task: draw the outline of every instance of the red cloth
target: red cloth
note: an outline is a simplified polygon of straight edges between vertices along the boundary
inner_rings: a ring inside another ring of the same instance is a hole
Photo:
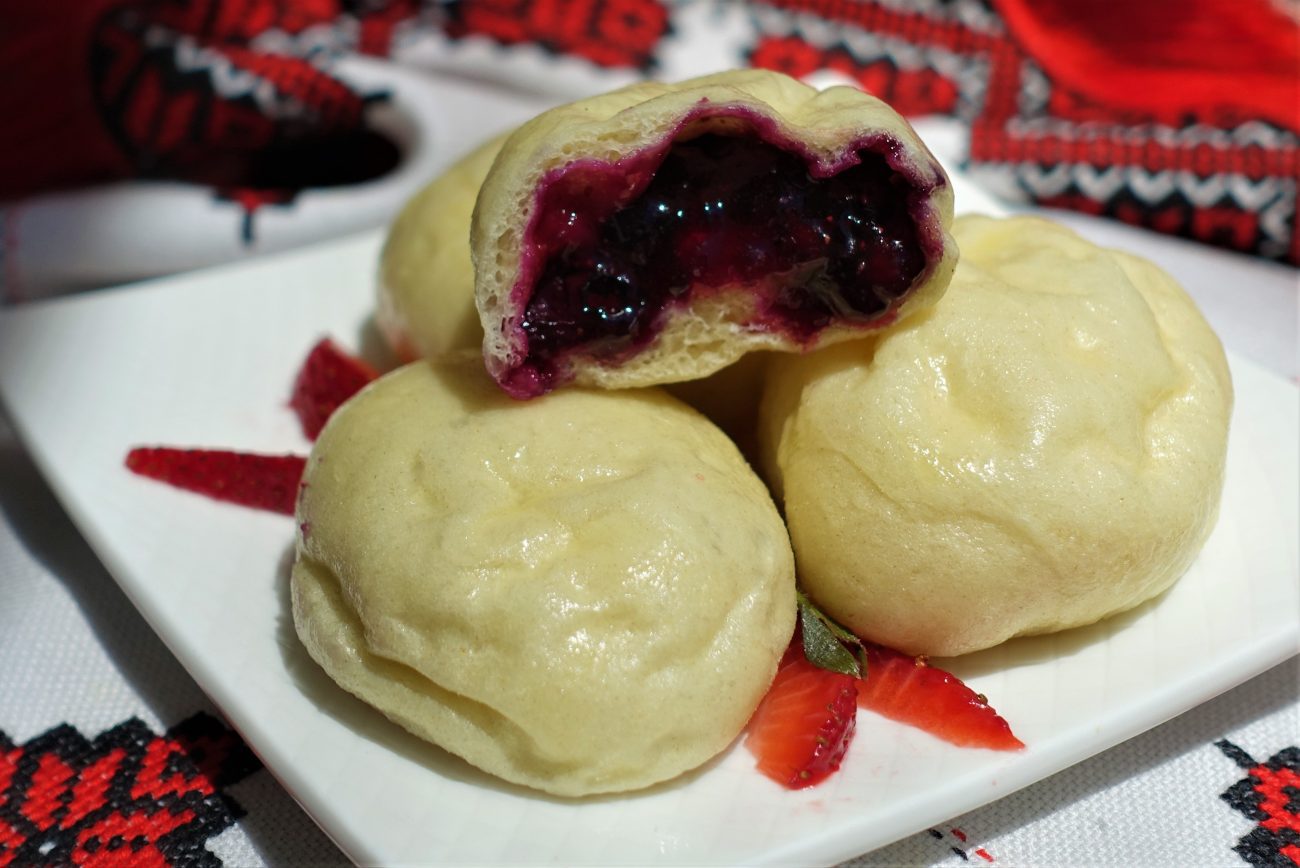
[[[89,71],[90,41],[95,21],[119,0],[51,0],[47,3],[9,3],[5,11],[5,27],[0,32],[0,116],[6,119],[5,145],[0,150],[0,200],[50,188],[130,175],[133,168],[123,151],[110,140],[98,110]]]
[[[1191,116],[1225,124],[1255,118],[1300,131],[1300,33],[1278,4],[1264,2],[1227,4],[1213,0],[1153,0],[1119,5],[1113,0],[1074,0],[1051,2],[996,0],[1014,43],[1043,67],[1054,82],[1119,115],[1131,113],[1178,126]]]

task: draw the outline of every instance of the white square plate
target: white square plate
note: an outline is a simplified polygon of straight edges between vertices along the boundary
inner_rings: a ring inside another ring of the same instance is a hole
[[[309,450],[286,403],[291,380],[307,349],[322,335],[373,349],[372,276],[381,237],[372,234],[277,257],[8,311],[0,315],[0,394],[35,459],[84,535],[160,636],[272,771],[351,858],[363,863],[751,864],[826,863],[860,854],[998,798],[1187,710],[1295,653],[1300,637],[1300,587],[1297,551],[1297,390],[1247,361],[1231,359],[1237,397],[1221,521],[1190,573],[1163,597],[1095,627],[1020,641],[951,662],[950,668],[991,698],[1029,748],[1016,754],[960,749],[864,712],[844,769],[821,787],[786,792],[754,771],[749,753],[736,746],[695,774],[635,795],[575,801],[554,800],[501,783],[409,735],[333,685],[303,652],[292,631],[286,593],[293,532],[292,519],[221,504],[135,477],[122,467],[127,449],[142,444],[192,445],[270,452]]]

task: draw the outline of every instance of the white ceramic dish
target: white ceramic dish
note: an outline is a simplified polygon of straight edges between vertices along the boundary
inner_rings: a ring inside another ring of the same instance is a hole
[[[0,394],[37,462],[83,533],[149,622],[275,774],[349,856],[361,863],[743,864],[832,862],[870,850],[1014,791],[1193,707],[1295,653],[1300,637],[1300,570],[1297,566],[1297,390],[1248,362],[1232,359],[1237,395],[1222,519],[1191,573],[1162,598],[1103,624],[1054,636],[1019,641],[953,662],[951,668],[991,698],[1029,747],[1016,754],[961,750],[864,712],[844,770],[821,787],[789,793],[756,774],[746,750],[736,746],[700,771],[640,795],[573,802],[551,799],[502,784],[412,737],[333,685],[299,648],[289,620],[286,589],[293,520],[217,503],[132,476],[121,465],[129,447],[144,444],[214,446],[256,451],[308,451],[286,402],[292,376],[311,343],[327,333],[351,348],[376,346],[369,322],[377,233],[277,257],[13,310],[0,314]]]

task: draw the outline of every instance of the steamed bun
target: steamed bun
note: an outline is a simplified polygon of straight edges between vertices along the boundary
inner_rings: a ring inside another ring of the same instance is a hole
[[[764,464],[785,511],[803,587],[825,610],[861,636],[911,653],[954,655],[989,647],[1009,638],[1085,625],[1139,604],[1169,587],[1190,565],[1215,521],[1223,479],[1232,389],[1221,345],[1186,294],[1165,274],[1145,260],[1096,247],[1064,228],[1040,219],[965,217],[953,224],[962,259],[943,302],[882,335],[772,366],[764,395],[760,436]]]
[[[337,682],[407,729],[505,780],[564,796],[630,790],[674,777],[719,753],[736,737],[768,687],[794,626],[793,559],[786,531],[766,489],[726,437],[697,413],[657,389],[602,393],[573,388],[526,404],[510,400],[484,374],[480,358],[456,355],[404,367],[374,382],[334,415],[312,451],[298,508],[301,529],[292,576],[293,620],[309,653]]]
[[[473,273],[469,242],[470,219],[481,184],[506,137],[502,135],[477,147],[409,199],[390,228],[380,257],[376,324],[392,349],[404,361],[482,345],[482,332],[474,302]]]
[[[754,69],[727,72],[674,84],[646,82],[555,108],[522,125],[506,142],[482,185],[471,230],[476,302],[484,332],[483,354],[490,373],[513,397],[530,398],[567,383],[622,388],[701,379],[754,350],[801,351],[875,330],[934,302],[946,287],[957,254],[947,230],[952,217],[952,190],[941,167],[904,119],[883,102],[855,88],[837,87],[819,91],[776,72]]]

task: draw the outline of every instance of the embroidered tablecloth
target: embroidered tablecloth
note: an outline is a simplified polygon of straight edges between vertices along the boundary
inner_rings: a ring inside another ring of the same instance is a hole
[[[946,115],[967,132],[958,162],[992,194],[1071,210],[1058,215],[1099,242],[1132,247],[1136,224],[1164,234],[1141,238],[1142,248],[1186,284],[1230,349],[1296,379],[1296,272],[1280,263],[1299,261],[1295,211],[1297,160],[1296,9],[1286,0],[1233,5],[1230,17],[1211,2],[1129,4],[1117,29],[1112,4],[959,0],[768,0],[750,3],[679,0],[484,0],[288,4],[96,0],[11,10],[0,48],[0,112],[11,121],[0,156],[3,232],[0,295],[14,302],[137,276],[92,243],[67,243],[82,217],[129,202],[143,219],[170,220],[191,200],[216,217],[221,243],[168,260],[166,271],[249,255],[382,222],[396,202],[356,200],[350,217],[318,221],[296,188],[379,176],[403,159],[403,146],[366,132],[368,112],[393,97],[381,74],[363,87],[336,77],[339,58],[359,52],[410,71],[505,83],[543,101],[584,94],[649,75],[671,78],[733,66],[765,66],[800,75],[829,70],[868,86],[910,115]],[[0,864],[341,865],[345,860],[240,741],[123,596],[56,502],[4,420],[0,420]],[[1300,668],[1296,657],[1193,711],[1003,800],[852,861],[853,865],[1300,865]],[[359,176],[341,179],[311,161],[325,149],[344,147]],[[185,188],[129,184],[85,192],[72,185],[137,177],[184,180]],[[1183,24],[1174,38],[1165,24],[1174,13]]]

